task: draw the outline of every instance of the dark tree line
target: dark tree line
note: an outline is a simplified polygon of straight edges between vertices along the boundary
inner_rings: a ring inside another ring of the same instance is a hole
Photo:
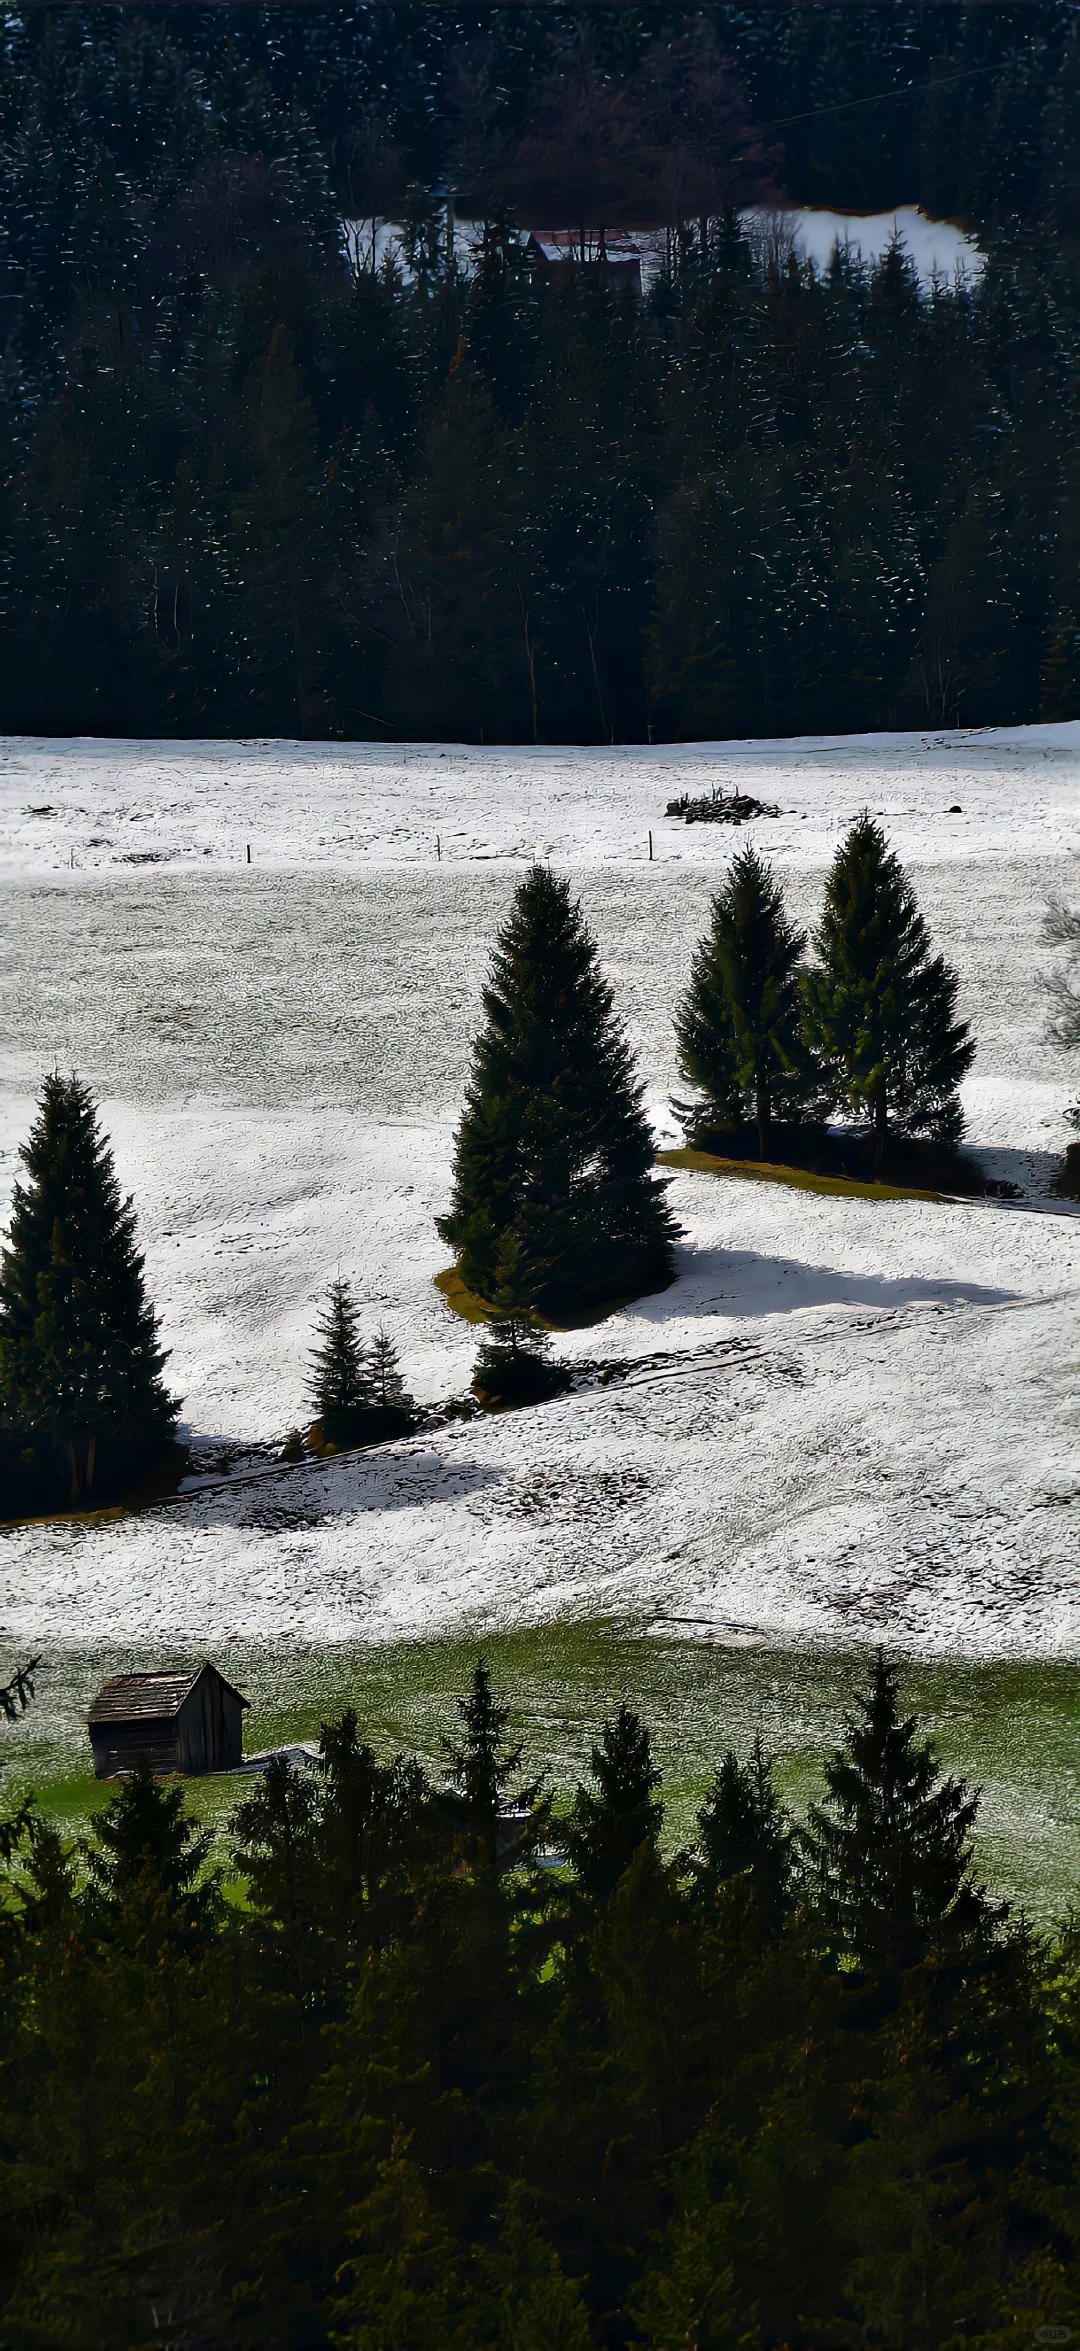
[[[1080,528],[1074,475],[1080,33],[1072,10],[1026,7],[608,9],[34,8],[1,15],[0,152],[7,195],[0,235],[0,721],[30,730],[614,740],[1069,716],[1080,692]],[[843,259],[826,273],[753,259],[732,207],[767,189],[838,203],[923,201],[973,220],[989,258],[977,287],[920,287],[898,249],[868,272]],[[613,293],[598,266],[557,288],[537,279],[507,226],[508,208],[526,222],[554,188],[591,234],[640,216],[668,223],[669,263],[643,298]],[[413,276],[352,267],[339,224],[374,211],[404,219]],[[469,179],[487,225],[476,270],[463,276],[448,251],[439,185]]]
[[[883,2344],[1017,2346],[1077,2321],[1079,1999],[1075,1932],[1046,1944],[984,1891],[973,1860],[978,1795],[945,1774],[880,1658],[847,1721],[805,1828],[788,1817],[763,1750],[727,1755],[703,1800],[689,1850],[673,1853],[648,1728],[625,1704],[601,1728],[582,1784],[561,1800],[535,1778],[480,1665],[435,1785],[411,1758],[380,1759],[350,1714],[324,1728],[315,1771],[274,1763],[233,1816],[227,1881],[174,1784],[126,1779],[74,1849],[33,1810],[0,1843],[0,2326],[11,2351],[51,2346],[383,2351],[565,2351]]]

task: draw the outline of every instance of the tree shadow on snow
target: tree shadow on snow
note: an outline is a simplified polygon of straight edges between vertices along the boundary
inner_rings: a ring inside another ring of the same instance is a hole
[[[1071,1138],[1062,1125],[1062,1146],[1056,1151],[1037,1148],[1002,1147],[980,1145],[976,1154],[979,1166],[988,1178],[1015,1184],[1024,1197],[1038,1201],[1052,1197],[1053,1182],[1062,1165],[1066,1144]]]
[[[502,1479],[503,1470],[445,1455],[437,1444],[424,1444],[405,1450],[375,1450],[345,1454],[314,1462],[277,1466],[256,1476],[244,1476],[215,1488],[190,1490],[169,1511],[192,1529],[222,1525],[245,1529],[287,1532],[343,1518],[433,1505],[457,1500]]]
[[[683,1246],[677,1250],[677,1279],[671,1289],[640,1301],[627,1312],[635,1318],[657,1324],[705,1314],[734,1319],[833,1306],[895,1311],[916,1304],[956,1307],[1007,1304],[1021,1294],[971,1281],[899,1276],[892,1278],[870,1272],[853,1272],[740,1250],[704,1249]]]

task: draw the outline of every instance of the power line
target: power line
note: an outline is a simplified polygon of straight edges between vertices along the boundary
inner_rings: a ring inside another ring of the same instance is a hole
[[[933,78],[921,84],[912,83],[868,96],[819,107],[791,117],[773,120],[754,126],[763,131],[777,130],[837,113],[874,105],[918,93],[942,89],[991,74],[1000,74],[1004,69],[1004,62]]]

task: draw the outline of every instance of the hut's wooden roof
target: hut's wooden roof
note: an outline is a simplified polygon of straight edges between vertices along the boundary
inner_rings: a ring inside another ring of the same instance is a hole
[[[203,1672],[219,1672],[213,1665],[205,1663],[193,1668],[169,1671],[135,1673],[113,1677],[105,1682],[90,1705],[89,1724],[175,1719]],[[245,1708],[251,1702],[219,1673],[218,1677]]]

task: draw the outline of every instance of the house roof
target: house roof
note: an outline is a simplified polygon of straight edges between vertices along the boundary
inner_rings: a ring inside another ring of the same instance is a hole
[[[581,247],[578,232],[570,229],[534,229],[527,232],[527,241],[535,246],[549,262],[579,258]],[[622,261],[640,261],[640,248],[633,238],[624,232],[606,232],[604,239],[604,255],[609,262]],[[589,258],[600,259],[598,250]]]
[[[201,1676],[213,1672],[243,1707],[249,1706],[250,1701],[208,1662],[183,1670],[136,1673],[115,1676],[104,1683],[91,1704],[88,1718],[90,1725],[148,1720],[170,1720],[176,1717]]]

